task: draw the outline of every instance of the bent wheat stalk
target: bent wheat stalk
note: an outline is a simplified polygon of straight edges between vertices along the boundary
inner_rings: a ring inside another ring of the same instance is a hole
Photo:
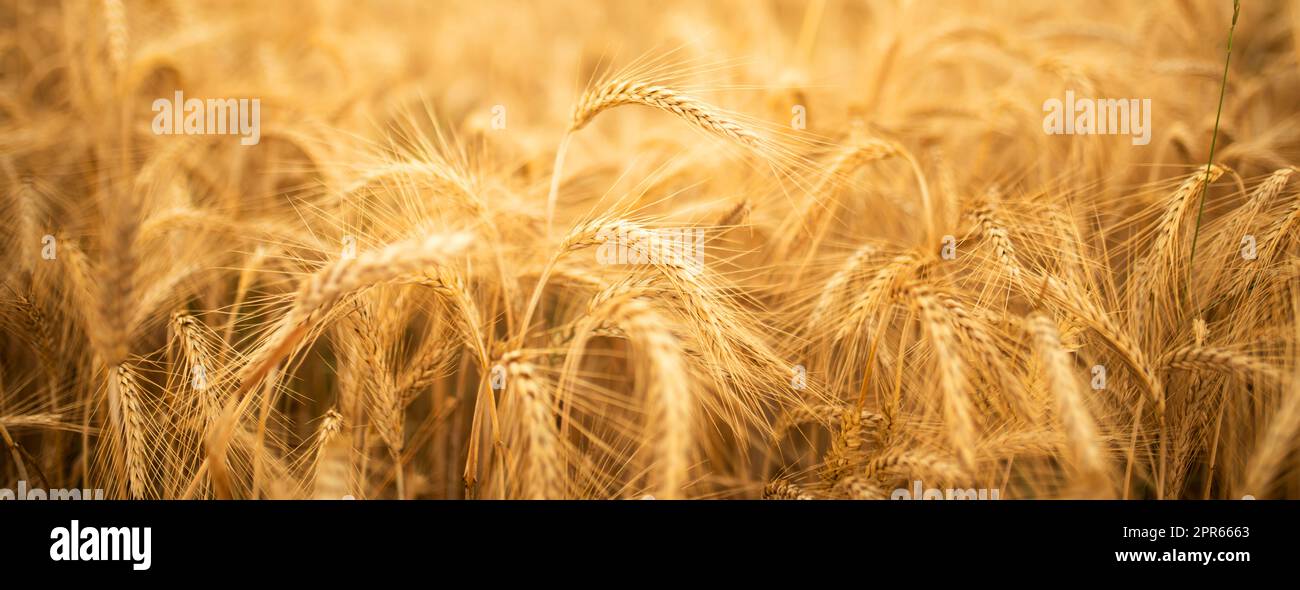
[[[337,260],[316,271],[302,282],[291,308],[271,334],[254,352],[238,374],[238,387],[234,397],[241,400],[282,359],[287,356],[306,334],[331,311],[342,298],[361,289],[407,278],[408,274],[418,271],[427,266],[441,264],[465,248],[471,239],[467,233],[435,234],[392,244],[378,250],[359,254],[354,258]]]
[[[663,499],[680,498],[688,477],[693,429],[692,417],[694,403],[687,381],[689,376],[679,343],[668,328],[664,318],[642,299],[629,298],[616,303],[617,307],[612,314],[614,321],[621,326],[640,353],[637,363],[637,373],[642,381],[648,407],[649,425],[648,440],[652,440],[655,480],[655,497]]]
[[[760,150],[765,142],[756,132],[739,123],[716,107],[665,86],[621,78],[614,78],[583,93],[574,106],[569,127],[557,148],[547,200],[547,236],[551,235],[560,179],[572,134],[584,127],[601,112],[626,104],[639,104],[672,113],[696,128],[716,136],[737,142],[751,149]]]
[[[697,128],[720,137],[736,141],[751,148],[760,148],[761,138],[756,133],[725,115],[720,109],[668,87],[626,79],[615,78],[583,94],[573,109],[569,131],[573,132],[581,129],[601,112],[621,105],[638,104],[670,112]]]

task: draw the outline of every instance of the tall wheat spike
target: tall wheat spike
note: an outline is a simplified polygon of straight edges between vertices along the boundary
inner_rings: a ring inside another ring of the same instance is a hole
[[[1029,316],[1028,328],[1033,337],[1037,353],[1043,364],[1044,372],[1055,401],[1056,412],[1063,425],[1066,437],[1071,447],[1071,454],[1082,472],[1102,480],[1091,489],[1104,492],[1107,469],[1097,427],[1087,405],[1071,362],[1066,352],[1062,349],[1057,328],[1047,315],[1039,313]]]

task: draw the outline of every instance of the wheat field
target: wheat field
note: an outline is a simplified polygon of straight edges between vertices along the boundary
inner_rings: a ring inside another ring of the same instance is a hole
[[[1222,0],[1059,2],[877,0],[593,2],[2,0],[0,25],[0,487],[102,488],[110,498],[161,499],[887,499],[917,487],[993,490],[1003,498],[1218,499],[1300,497],[1300,34],[1300,3],[1253,0],[1242,5],[1224,78],[1233,3]],[[1048,134],[1045,100],[1076,97],[1149,99],[1147,134]],[[214,121],[158,120],[158,106],[180,93],[198,99],[257,99],[257,135],[212,132]]]

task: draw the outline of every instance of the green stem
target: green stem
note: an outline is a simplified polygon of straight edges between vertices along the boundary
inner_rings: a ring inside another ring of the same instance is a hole
[[[1210,173],[1214,157],[1223,104],[1225,95],[1234,34],[1240,10],[1240,0],[1234,0],[1234,9],[1231,23],[1224,69],[1218,106],[1205,174],[1206,180],[1203,184],[1191,248],[1189,260],[1187,291],[1188,296],[1192,298],[1192,275],[1197,243],[1204,213],[1206,197],[1208,193]]]

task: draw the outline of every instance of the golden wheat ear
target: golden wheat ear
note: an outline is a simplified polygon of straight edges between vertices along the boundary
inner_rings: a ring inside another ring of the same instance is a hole
[[[1078,468],[1091,481],[1084,489],[1093,493],[1106,494],[1108,472],[1104,450],[1101,444],[1097,426],[1088,408],[1068,354],[1061,345],[1059,333],[1055,324],[1045,313],[1034,313],[1027,319],[1027,328],[1033,339],[1034,348],[1041,362],[1054,402],[1057,418],[1062,424],[1071,457]]]
[[[674,115],[696,128],[719,137],[734,141],[752,148],[758,148],[762,142],[758,134],[729,117],[717,107],[664,86],[627,79],[616,78],[584,92],[574,107],[569,128],[570,132],[580,130],[601,112],[623,105],[637,104],[661,110]]]
[[[506,391],[512,393],[519,408],[521,438],[523,442],[520,476],[521,495],[523,499],[549,500],[566,498],[565,481],[566,466],[559,433],[556,427],[553,389],[539,376],[537,367],[524,359],[522,353],[516,351],[503,356],[506,370]]]
[[[667,86],[638,79],[634,75],[616,76],[587,88],[574,104],[568,127],[556,150],[546,205],[547,237],[551,235],[557,203],[560,181],[570,141],[575,133],[585,127],[599,114],[622,105],[636,104],[660,110],[672,114],[697,129],[709,134],[738,144],[752,150],[765,151],[770,143],[751,126],[741,123],[737,117],[713,105]]]
[[[311,497],[315,499],[332,500],[342,499],[351,494],[351,444],[344,435],[343,416],[331,408],[321,422],[315,442],[316,448],[313,464],[313,475]]]
[[[471,238],[465,233],[447,234],[434,233],[422,237],[391,244],[380,249],[337,260],[321,268],[302,282],[290,308],[267,339],[263,341],[238,374],[239,388],[236,393],[237,400],[258,385],[262,379],[345,296],[367,287],[402,280],[410,280],[409,275],[431,265],[443,263],[469,245]]]
[[[153,481],[149,478],[147,464],[150,456],[149,433],[151,422],[146,415],[138,375],[130,364],[124,363],[110,369],[108,396],[111,421],[116,431],[114,437],[119,443],[114,449],[114,461],[125,471],[127,495],[132,499],[148,498]]]

